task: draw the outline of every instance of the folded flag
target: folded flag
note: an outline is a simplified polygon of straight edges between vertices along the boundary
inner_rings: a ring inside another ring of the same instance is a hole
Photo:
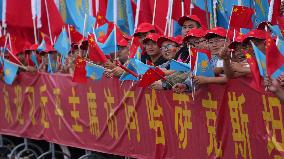
[[[215,74],[208,57],[207,54],[200,52],[198,52],[197,55],[195,64],[194,73],[195,76],[200,76],[211,77],[215,77]]]
[[[11,85],[12,85],[12,84],[15,79],[17,75],[18,70],[18,66],[14,64],[9,61],[4,59],[4,80],[6,84]]]
[[[100,80],[103,76],[104,72],[104,68],[100,66],[94,64],[88,63],[86,65],[86,76],[91,79],[94,80]]]
[[[170,65],[170,70],[180,71],[185,72],[189,72],[190,70],[190,65],[182,62],[179,62],[175,60],[171,60]]]

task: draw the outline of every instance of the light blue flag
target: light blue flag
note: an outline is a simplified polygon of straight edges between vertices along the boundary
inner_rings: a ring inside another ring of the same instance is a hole
[[[54,45],[55,51],[56,49],[58,53],[61,54],[62,58],[62,64],[66,63],[65,62],[65,58],[69,55],[68,54],[71,49],[71,44],[66,32],[65,28],[64,28],[58,38],[55,44]]]
[[[3,0],[0,0],[0,20],[2,20],[2,14],[3,4]]]
[[[276,41],[276,46],[277,44],[278,49],[284,57],[284,40],[279,38],[279,36]]]
[[[214,71],[212,65],[211,67],[211,62],[210,64],[208,56],[204,53],[198,52],[197,55],[197,57],[194,70],[194,74],[197,76],[214,77],[215,77]]]
[[[173,24],[174,30],[174,37],[182,34],[181,33],[182,28],[178,23],[177,21],[174,21],[174,26]]]
[[[184,72],[189,72],[190,70],[190,65],[186,63],[175,61],[177,60],[171,60],[170,65],[170,70],[172,70]]]
[[[205,6],[205,1],[203,0],[192,0],[191,2],[196,6],[203,10],[204,11],[206,10],[206,6],[205,8],[206,5],[209,13],[210,13],[210,18],[209,16],[210,20],[210,24],[207,24],[213,27],[214,26],[214,22],[213,18],[214,20],[213,11],[213,1],[207,1],[207,6],[206,4]]]
[[[87,63],[86,66],[86,73],[87,71],[86,75],[87,77],[93,80],[100,80],[103,76],[104,72],[104,68],[100,66],[93,64]]]
[[[35,64],[37,69],[39,68],[39,64],[36,56],[34,52],[32,52],[31,55],[31,59],[34,64]]]
[[[253,18],[254,26],[257,27],[260,23],[264,21],[268,21],[268,17],[269,5],[268,0],[255,0],[251,8],[254,8],[255,10],[255,16]],[[244,1],[246,0],[242,0]]]
[[[90,7],[92,7],[89,0],[62,0],[59,7],[59,10],[63,19],[65,23],[72,25],[83,35],[84,25],[85,13],[87,16],[87,18],[85,34],[86,37],[88,32],[92,33],[92,28],[94,25],[95,21],[96,21],[94,17],[90,16],[89,13]]]
[[[132,35],[131,32],[133,33],[134,31],[134,17],[131,4],[131,0],[117,0],[117,24],[122,31],[128,34]],[[113,1],[115,0],[108,0],[106,15],[106,19],[110,22],[114,22],[114,14],[115,8],[114,10]]]
[[[44,39],[43,39],[40,45],[38,46],[37,51],[41,52],[46,50],[46,43]]]
[[[132,58],[129,63],[127,67],[130,70],[134,72],[138,75],[142,75],[145,74],[150,67],[149,65],[145,64],[138,60],[134,58]],[[127,80],[134,81],[138,81],[138,78],[137,78],[132,75],[127,73],[123,73],[120,78],[121,81],[125,81]]]
[[[48,68],[47,72],[50,73],[55,73],[57,70],[57,62],[52,58],[50,54],[48,54]]]
[[[271,76],[274,80],[275,79],[279,77],[280,75],[284,73],[284,65],[281,66],[281,67],[274,72]]]
[[[141,61],[142,51],[143,50],[139,47],[141,46],[139,46],[135,55],[134,58],[140,61]]]
[[[6,84],[11,85],[12,85],[13,81],[14,81],[17,75],[18,70],[18,66],[16,65],[15,65],[7,60],[4,59],[4,80]]]
[[[107,34],[108,28],[108,23],[105,23],[105,24],[99,27],[94,30],[97,38],[99,38]]]
[[[108,37],[104,44],[100,45],[102,44],[98,44],[98,45],[102,50],[104,53],[104,54],[109,55],[111,53],[115,53],[113,52],[118,51],[118,48],[116,44],[115,46],[115,34],[114,30],[113,30]]]
[[[284,38],[282,34],[281,30],[278,25],[271,26],[269,25],[270,28],[274,35],[281,39],[282,40],[284,40]]]
[[[256,47],[254,43],[252,43],[253,48],[257,62],[259,70],[261,76],[264,77],[266,76],[266,58],[264,53]]]

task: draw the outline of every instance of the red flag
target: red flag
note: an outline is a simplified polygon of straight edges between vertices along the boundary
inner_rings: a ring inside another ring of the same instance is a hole
[[[182,0],[178,1],[173,1],[173,6],[172,19],[176,20],[177,21],[182,15],[182,6],[181,4]],[[190,15],[190,6],[191,0],[184,0],[184,15]]]
[[[233,28],[247,28],[252,29],[253,27],[252,16],[254,13],[254,9],[243,6],[234,6],[232,10],[232,14],[230,18],[230,27]]]
[[[80,42],[83,38],[82,34],[79,33],[73,26],[69,25],[70,30],[70,34],[72,43],[78,43],[76,44],[80,43]]]
[[[281,0],[274,0],[274,4],[273,9],[272,19],[271,23],[273,24],[277,24],[277,20],[280,16],[281,18],[281,16],[280,12],[281,14],[280,8],[281,4]]]
[[[79,55],[76,59],[75,64],[75,68],[73,77],[72,81],[75,82],[81,83],[85,83],[87,82],[86,71],[85,66],[86,68],[86,61],[83,61],[85,60],[81,57]]]
[[[114,24],[110,22],[107,24],[109,24],[108,29],[106,35],[102,36],[96,40],[98,40],[98,42],[103,43],[105,42],[111,33],[114,29]],[[121,39],[125,37],[122,35],[124,35],[120,29],[120,28],[115,25],[116,27],[116,38],[117,42],[121,40]]]
[[[94,34],[90,34],[88,35],[89,49],[89,56],[90,60],[92,60],[94,62],[106,63],[107,62],[107,58],[106,57],[95,41],[94,38]]]
[[[251,72],[253,79],[254,80],[250,83],[249,84],[251,87],[257,90],[261,90],[261,78],[260,73],[258,67],[258,65],[256,59],[252,57],[249,53],[244,53],[245,56],[250,67]]]
[[[146,72],[143,76],[138,85],[138,87],[146,87],[150,85],[154,82],[158,80],[162,79],[166,80],[164,76],[165,76],[164,72],[160,69],[157,67],[153,68],[151,68],[147,71]]]
[[[98,3],[99,7],[97,12],[96,9],[96,3],[94,0],[93,5],[93,15],[96,15],[97,23],[98,26],[100,26],[108,22],[106,18],[106,14],[107,6],[108,3],[107,0],[98,0]]]
[[[284,64],[284,56],[281,54],[276,45],[275,42],[270,35],[270,34],[267,33],[266,38],[266,63],[268,76],[270,76]]]
[[[6,0],[6,22],[8,26],[12,26],[23,27],[33,28],[32,14],[31,9],[31,0]]]
[[[135,37],[132,38],[134,38],[132,43],[129,49],[130,54],[129,55],[130,58],[134,58],[137,52],[138,48],[140,45],[139,39]]]
[[[64,23],[59,11],[56,6],[54,2],[55,1],[46,0],[42,0],[41,5],[41,10],[42,14],[41,18],[42,26],[40,30],[46,34],[49,35],[48,20],[49,17],[50,26],[51,34],[53,39],[56,35],[58,38],[58,36],[61,32],[64,25]],[[48,15],[47,13],[48,10]],[[46,5],[45,3],[46,1]]]

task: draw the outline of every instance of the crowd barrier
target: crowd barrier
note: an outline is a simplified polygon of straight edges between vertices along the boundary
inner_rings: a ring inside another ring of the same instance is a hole
[[[121,83],[116,79],[104,79],[97,81],[88,80],[87,84],[72,83],[72,76],[55,74],[37,73],[22,73],[11,87],[0,81],[0,134],[16,136],[26,138],[45,140],[49,142],[91,150],[137,158],[174,158],[178,159],[199,158],[255,158],[259,159],[266,158],[284,158],[284,142],[283,111],[279,100],[271,94],[266,92],[259,92],[249,87],[246,80],[238,79],[232,80],[226,85],[207,85],[195,92],[193,100],[191,93],[177,94],[171,91],[160,91],[136,87],[136,83],[128,82]]]

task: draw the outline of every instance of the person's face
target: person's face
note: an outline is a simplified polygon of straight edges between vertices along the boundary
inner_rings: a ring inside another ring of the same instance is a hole
[[[233,52],[232,53],[232,61],[235,62],[241,62],[245,60],[246,60],[246,58],[243,52],[244,50],[244,45],[241,43],[237,43]]]
[[[152,41],[153,40],[148,40],[145,44],[144,42],[145,46],[146,52],[149,56],[154,56],[160,54],[160,49],[157,45],[156,42]]]
[[[190,30],[194,28],[199,28],[200,27],[196,21],[188,20],[184,22],[182,28],[182,36],[185,37],[185,36],[188,32]]]
[[[120,62],[125,63],[127,61],[129,53],[129,48],[124,46],[124,47],[119,46],[119,51],[118,55],[119,61],[122,61]]]
[[[143,40],[145,39],[148,34],[150,34],[150,32],[147,32],[143,33],[138,33],[137,38],[138,36],[140,44],[143,44]]]
[[[162,56],[166,59],[169,60],[173,59],[175,57],[177,50],[178,52],[178,48],[177,44],[171,41],[167,41],[163,42],[160,49],[161,51]]]
[[[207,49],[208,47],[207,39],[203,38],[204,37],[200,38],[194,37],[190,37],[187,42],[191,47],[198,49]]]
[[[225,46],[226,42],[225,38],[224,38],[217,36],[218,37],[213,37],[208,39],[208,47],[212,54],[213,55],[218,55],[218,54],[224,46]]]

